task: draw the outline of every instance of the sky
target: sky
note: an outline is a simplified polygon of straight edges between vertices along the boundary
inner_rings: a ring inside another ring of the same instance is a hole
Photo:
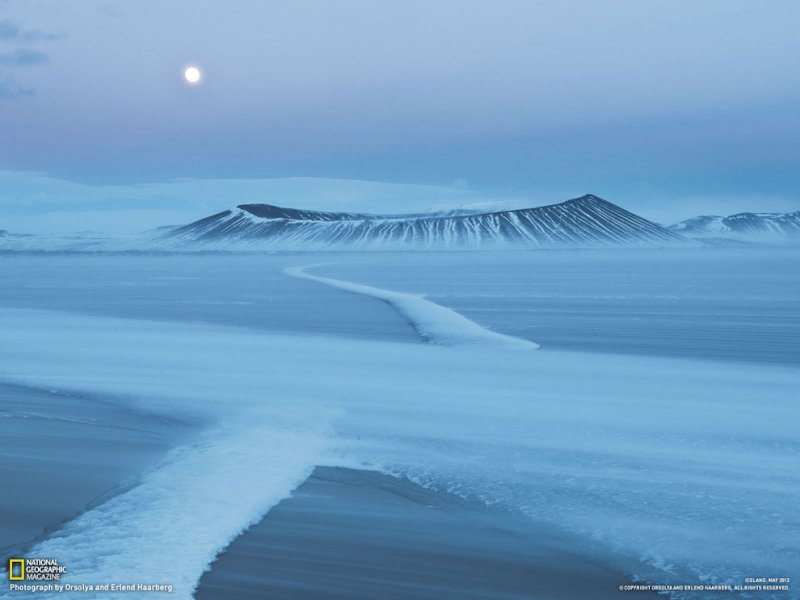
[[[538,206],[592,193],[659,222],[670,223],[699,214],[800,210],[800,35],[800,4],[794,0],[553,0],[385,0],[295,0],[170,0],[110,1],[0,0],[0,228],[12,231],[131,231],[190,221],[246,201],[307,208],[405,212],[452,206]],[[187,85],[181,73],[192,64],[204,73],[200,85]]]

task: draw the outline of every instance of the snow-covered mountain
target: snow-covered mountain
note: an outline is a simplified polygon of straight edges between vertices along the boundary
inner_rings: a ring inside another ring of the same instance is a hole
[[[359,248],[382,249],[433,249],[519,246],[523,247],[594,246],[659,246],[692,243],[682,236],[593,195],[584,196],[558,204],[534,208],[465,214],[381,215],[300,210],[264,204],[249,204],[225,211],[172,230],[160,238],[160,243],[181,247],[252,247],[282,249]]]
[[[699,238],[708,238],[717,237],[759,241],[800,239],[800,211],[790,213],[739,213],[725,217],[713,215],[709,216],[700,216],[685,220],[670,226],[670,230],[687,236]]]

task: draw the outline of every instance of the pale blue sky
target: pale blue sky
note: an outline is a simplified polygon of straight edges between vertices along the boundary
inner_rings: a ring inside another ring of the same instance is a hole
[[[592,192],[658,221],[669,222],[700,213],[800,209],[800,35],[800,2],[727,0],[417,1],[373,1],[155,0],[119,1],[0,0],[0,229],[132,229],[188,220],[242,201],[263,201],[316,208],[403,211],[450,203],[498,202],[539,205]],[[190,62],[203,68],[204,81],[195,87],[184,85],[180,72]]]

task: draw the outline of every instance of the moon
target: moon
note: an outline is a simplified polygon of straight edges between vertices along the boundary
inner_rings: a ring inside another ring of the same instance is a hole
[[[183,74],[184,78],[189,84],[196,85],[201,81],[202,77],[202,73],[199,68],[194,66],[190,66],[185,69]]]

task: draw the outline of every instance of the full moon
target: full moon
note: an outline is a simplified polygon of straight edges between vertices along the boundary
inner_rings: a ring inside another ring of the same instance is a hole
[[[202,75],[201,71],[197,67],[191,66],[185,69],[183,74],[186,81],[191,84],[196,84],[200,82]]]

